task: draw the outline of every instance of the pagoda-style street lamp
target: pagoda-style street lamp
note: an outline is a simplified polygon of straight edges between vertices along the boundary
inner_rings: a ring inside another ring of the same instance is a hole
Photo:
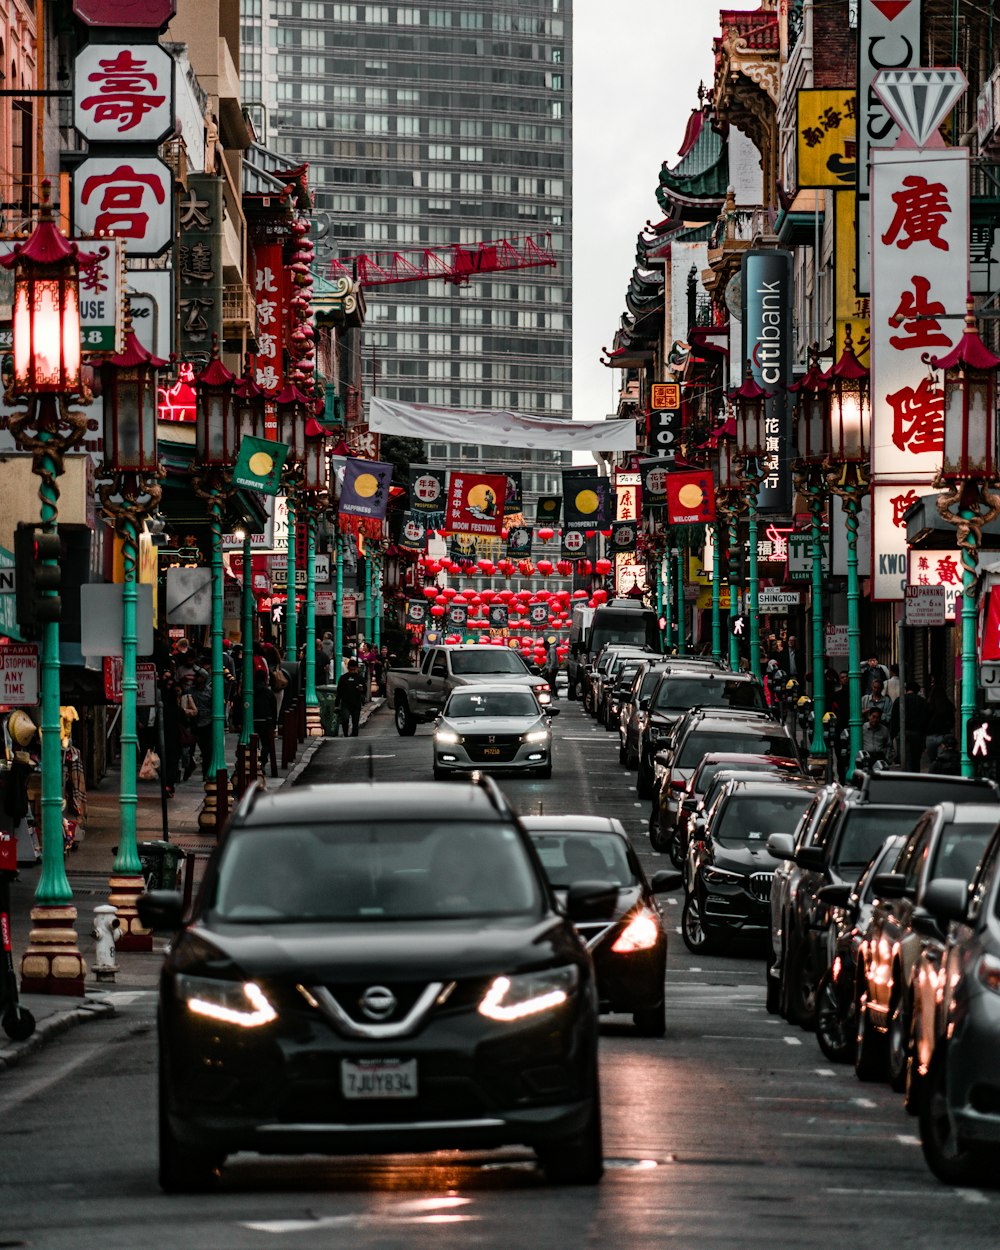
[[[254,605],[252,563],[253,559],[251,534],[244,529],[242,544],[242,572],[241,619],[242,655],[241,694],[242,716],[237,748],[239,757],[237,773],[243,784],[249,785],[256,779],[257,755],[251,751],[254,718],[253,661]],[[243,438],[262,438],[264,431],[266,398],[264,393],[253,378],[253,370],[247,361],[243,377],[233,385],[233,395],[236,408],[236,419],[241,442]]]
[[[739,486],[745,497],[748,523],[748,598],[750,670],[757,679],[761,679],[759,635],[759,586],[757,548],[757,500],[764,467],[763,462],[765,442],[765,406],[768,393],[755,382],[748,362],[744,381],[741,387],[731,393],[736,408],[736,445]]]
[[[211,527],[211,636],[212,748],[205,784],[206,797],[198,819],[200,828],[218,828],[223,807],[222,794],[229,784],[225,756],[225,723],[223,645],[223,615],[224,577],[222,555],[223,514],[225,501],[233,492],[232,471],[236,463],[241,435],[233,391],[236,376],[220,361],[217,339],[213,338],[212,354],[208,365],[196,378],[196,454],[193,475],[195,491],[208,502]]]
[[[869,372],[860,362],[854,352],[849,324],[845,329],[845,343],[840,359],[822,376],[828,385],[828,439],[825,472],[828,489],[843,500],[847,534],[847,579],[849,698],[849,744],[847,780],[853,775],[856,758],[861,749],[861,696],[859,604],[860,590],[858,571],[857,538],[861,504],[869,489],[867,472],[871,421],[870,382]]]
[[[122,672],[120,806],[120,834],[110,882],[110,903],[117,907],[121,929],[120,950],[152,950],[152,932],[141,927],[134,901],[145,888],[137,844],[137,654],[137,574],[139,535],[144,520],[157,510],[161,495],[157,440],[157,404],[158,370],[167,363],[144,349],[127,318],[123,352],[106,358],[101,367],[104,424],[103,479],[98,488],[102,511],[110,521],[122,545]]]
[[[305,456],[305,428],[312,401],[290,382],[275,397],[278,427],[278,439],[289,448],[283,472],[286,494],[288,543],[287,548],[285,636],[285,657],[294,663],[297,653],[296,527],[297,521],[297,499],[302,466]]]
[[[927,363],[944,374],[944,449],[942,469],[934,484],[941,492],[936,503],[939,515],[955,527],[963,565],[961,726],[962,776],[974,775],[974,762],[968,753],[968,725],[975,712],[976,668],[976,584],[982,527],[1000,515],[1000,496],[996,474],[996,427],[997,377],[1000,361],[979,339],[971,297],[967,306],[964,331],[956,347],[946,357],[929,359]]]
[[[87,430],[86,417],[68,408],[72,396],[90,400],[82,381],[78,275],[80,263],[91,258],[60,233],[52,216],[49,181],[44,180],[39,220],[28,240],[16,243],[0,264],[14,273],[13,322],[13,377],[5,397],[10,404],[20,397],[27,407],[10,415],[8,425],[19,449],[33,453],[33,472],[39,477],[40,525],[54,547],[58,531],[58,478],[64,471],[64,454],[80,444]],[[86,967],[80,953],[74,928],[77,914],[64,865],[63,824],[63,780],[60,721],[59,609],[53,603],[41,626],[41,798],[42,864],[31,915],[32,927],[21,970],[23,991],[83,995]],[[42,599],[58,597],[58,558],[45,555],[40,564],[51,568],[52,588],[43,592]]]
[[[823,731],[823,722],[826,709],[825,676],[825,649],[823,603],[823,524],[826,514],[827,493],[824,466],[829,454],[829,384],[818,365],[819,345],[814,343],[810,350],[810,365],[804,376],[788,388],[796,395],[796,424],[798,456],[793,465],[795,488],[806,496],[811,522],[811,596],[813,733],[809,750],[814,763],[821,765],[827,755]]]

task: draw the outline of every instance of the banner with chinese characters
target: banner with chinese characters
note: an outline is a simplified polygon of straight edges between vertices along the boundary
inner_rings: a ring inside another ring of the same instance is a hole
[[[900,601],[904,599],[907,579],[907,546],[905,513],[914,495],[918,496],[926,487],[919,484],[875,484],[871,491],[871,569],[872,599],[876,601]],[[834,532],[838,528],[835,521]]]
[[[583,559],[586,554],[586,537],[583,530],[563,530],[562,534],[561,549],[562,557],[570,560]]]
[[[449,475],[445,528],[448,532],[499,536],[503,527],[504,511],[507,483],[505,475],[472,473],[457,469],[451,469]]]
[[[157,145],[172,134],[175,124],[174,93],[174,60],[167,50],[156,43],[146,43],[132,47],[93,41],[77,52],[74,64],[73,83],[74,126],[91,143],[127,143]]]
[[[836,341],[835,358],[839,360],[845,346],[846,330],[849,325],[854,352],[863,365],[870,368],[869,297],[856,294],[857,246],[856,213],[858,201],[853,191],[841,191],[834,195],[835,230],[834,249],[834,293]]]
[[[637,521],[639,514],[639,498],[641,482],[641,475],[637,472],[629,472],[617,471],[614,480],[616,497],[615,504],[615,521]]]
[[[403,516],[400,528],[399,546],[407,550],[418,552],[424,552],[427,547],[427,526],[423,517],[408,510]]]
[[[613,554],[623,554],[633,552],[637,550],[638,522],[634,520],[620,520],[613,523],[611,529],[611,535],[608,541],[608,551]]]
[[[530,556],[533,542],[533,531],[531,527],[523,525],[514,525],[509,528],[506,543],[506,553],[508,557],[514,558]]]
[[[610,518],[608,514],[608,502],[610,483],[608,479],[598,477],[596,467],[563,471],[564,527],[571,530],[592,530],[605,526]]]
[[[714,521],[716,516],[714,478],[711,470],[669,474],[667,481],[667,524],[690,524]]]
[[[411,512],[424,517],[431,528],[443,527],[445,500],[446,470],[418,466],[410,469],[409,495]]]
[[[254,293],[258,326],[255,380],[269,398],[281,390],[284,384],[284,329],[286,321],[286,287],[282,257],[282,246],[278,244],[255,245],[255,261]]]
[[[424,600],[408,599],[406,603],[406,624],[415,627],[422,627],[427,623],[428,605]]]
[[[667,483],[669,464],[663,458],[642,460],[638,463],[641,480],[641,496],[643,509],[666,507],[667,500]]]
[[[943,587],[945,592],[945,620],[952,621],[956,614],[956,605],[962,593],[963,586],[962,575],[961,552],[956,549],[909,549],[907,584],[912,587],[917,586]]]
[[[173,176],[169,167],[156,156],[114,156],[89,156],[73,171],[73,222],[76,233],[95,235],[104,234],[127,241],[129,258],[159,256],[173,243]]]
[[[393,468],[391,464],[347,458],[343,483],[339,494],[338,511],[341,516],[348,515],[379,519],[384,518],[389,497]]]
[[[872,171],[872,286],[871,301],[872,471],[876,480],[887,477],[930,482],[941,467],[944,425],[943,390],[939,372],[930,373],[924,356],[946,356],[961,336],[969,279],[969,150],[940,147],[922,152],[911,148],[874,151]]]
[[[741,262],[741,281],[743,308],[742,333],[742,362],[757,384],[768,393],[765,403],[764,475],[758,492],[757,509],[763,513],[788,513],[791,502],[791,475],[789,465],[789,398],[786,386],[792,381],[793,295],[793,273],[791,252],[773,249],[746,251]]]
[[[796,93],[797,119],[797,174],[796,183],[798,188],[854,188],[857,177],[856,98],[853,88],[800,88]]]
[[[188,188],[180,200],[178,214],[180,237],[178,250],[180,347],[182,357],[188,360],[209,359],[214,335],[222,343],[223,329],[222,236],[223,232],[223,179],[214,176],[190,174]]]

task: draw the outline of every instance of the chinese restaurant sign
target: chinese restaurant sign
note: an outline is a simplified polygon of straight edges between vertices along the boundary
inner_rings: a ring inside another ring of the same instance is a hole
[[[145,44],[132,48],[121,44],[91,43],[77,53],[74,69],[74,124],[82,136],[91,142],[127,142],[157,144],[171,134],[176,124],[173,93],[175,59],[159,44]]]
[[[282,389],[284,378],[283,367],[286,290],[282,258],[281,244],[267,244],[256,246],[255,296],[258,324],[258,331],[255,379],[258,386],[268,395],[273,395]]]
[[[953,620],[956,614],[956,604],[963,590],[963,574],[960,549],[910,549],[909,554],[908,587],[943,587],[945,594],[944,608],[946,621]]]
[[[857,174],[856,97],[853,89],[801,89],[796,93],[797,113],[797,184],[798,188],[842,188],[855,186]]]
[[[846,342],[846,327],[850,327],[854,352],[863,365],[870,367],[869,297],[856,295],[857,285],[856,279],[857,257],[856,197],[853,191],[840,191],[834,196],[835,212],[835,240],[834,291],[836,334],[835,359],[839,360]]]
[[[874,153],[872,175],[872,227],[873,237],[871,313],[872,355],[872,470],[876,479],[888,477],[931,480],[941,467],[944,426],[943,389],[939,373],[930,374],[923,356],[946,356],[961,335],[964,323],[958,315],[964,310],[969,283],[969,166],[968,149],[933,148],[933,162],[915,149],[880,150]]]
[[[107,235],[128,241],[128,257],[154,257],[160,255],[171,245],[173,236],[173,214],[172,175],[168,166],[156,157],[119,156],[88,157],[73,172],[73,206],[75,231],[82,234]]]

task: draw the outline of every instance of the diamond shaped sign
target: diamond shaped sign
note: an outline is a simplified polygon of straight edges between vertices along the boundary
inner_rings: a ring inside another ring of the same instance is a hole
[[[945,117],[968,87],[967,78],[960,68],[916,67],[918,68],[884,70],[875,77],[872,87],[893,118],[919,149],[934,145],[931,141]]]

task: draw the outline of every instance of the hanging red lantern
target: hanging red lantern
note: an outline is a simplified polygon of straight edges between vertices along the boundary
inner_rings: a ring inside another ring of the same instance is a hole
[[[607,591],[602,589],[593,591],[593,598],[596,603],[599,604],[606,602],[608,597]]]
[[[607,575],[612,570],[612,562],[604,558],[596,560],[594,567],[599,575]]]
[[[549,527],[539,527],[535,532],[538,539],[544,543],[548,543],[555,535],[555,530]]]
[[[436,618],[444,617],[445,612],[445,607],[440,604],[435,604],[430,607],[430,614]]]
[[[522,576],[528,577],[532,576],[535,570],[535,567],[530,559],[525,559],[518,562],[518,568]]]
[[[545,559],[541,559],[537,561],[536,567],[539,573],[548,576],[552,574],[554,570],[554,566],[551,560]]]
[[[572,600],[578,601],[589,597],[587,592],[583,589],[572,592]]]
[[[578,571],[581,575],[586,576],[590,575],[593,571],[593,566],[589,560],[583,560],[578,563]]]

